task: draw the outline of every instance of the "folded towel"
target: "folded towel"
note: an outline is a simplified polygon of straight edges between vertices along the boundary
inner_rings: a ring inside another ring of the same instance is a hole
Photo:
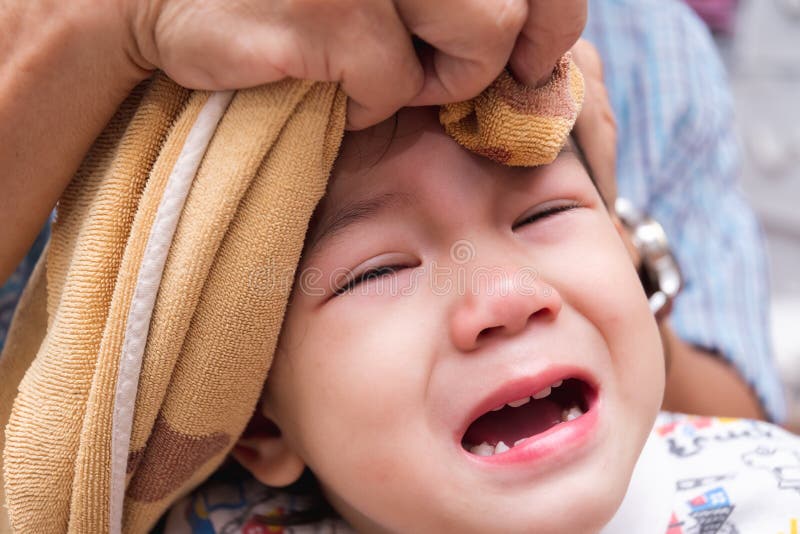
[[[465,102],[442,106],[440,113],[440,121],[449,135],[465,148],[489,158],[499,163],[511,166],[535,166],[551,163],[565,144],[580,111],[584,95],[584,85],[582,75],[568,54],[561,58],[545,88],[532,88],[517,82],[506,70],[478,96]]]
[[[0,362],[0,440],[7,519],[0,508],[0,531],[55,533],[146,532],[170,504],[200,483],[220,465],[254,412],[273,355],[309,219],[324,190],[342,138],[346,98],[336,84],[288,80],[244,91],[211,93],[185,90],[160,74],[135,89],[95,143],[58,204],[51,240],[20,301]],[[554,160],[570,131],[582,101],[582,78],[567,56],[558,66],[550,83],[536,90],[519,87],[506,75],[473,104],[444,106],[441,117],[451,135],[470,150],[513,164],[536,164]]]

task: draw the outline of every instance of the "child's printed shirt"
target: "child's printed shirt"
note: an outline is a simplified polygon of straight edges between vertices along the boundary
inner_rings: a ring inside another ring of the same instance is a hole
[[[622,507],[602,534],[633,533],[706,534],[800,534],[800,438],[772,424],[749,420],[689,416],[681,414],[661,413],[638,463]]]
[[[624,501],[611,522],[602,530],[603,534],[800,534],[800,438],[771,424],[750,420],[701,417],[661,413],[637,464]],[[210,533],[216,532],[254,534],[281,533],[343,533],[352,531],[342,520],[332,519],[297,525],[268,526],[266,518],[285,517],[303,510],[309,504],[302,498],[270,490],[251,479],[226,484],[206,485],[173,507],[166,525],[167,534]]]

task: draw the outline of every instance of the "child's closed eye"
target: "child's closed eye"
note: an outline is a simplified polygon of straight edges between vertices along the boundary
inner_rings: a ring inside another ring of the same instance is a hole
[[[581,203],[574,201],[559,201],[560,203],[550,205],[545,207],[537,206],[534,212],[525,214],[512,224],[512,230],[515,230],[523,226],[563,213],[582,207]]]
[[[395,275],[399,271],[418,266],[412,262],[398,261],[396,256],[391,263],[381,264],[370,266],[366,265],[361,269],[356,269],[345,276],[343,282],[333,291],[334,297],[351,292],[359,285]],[[547,203],[543,206],[537,206],[532,213],[528,212],[513,223],[512,230],[576,209],[584,206],[580,202],[563,200],[556,203]]]
[[[333,292],[337,296],[351,291],[360,284],[374,280],[391,275],[402,269],[409,268],[409,265],[386,265],[368,269],[358,274],[350,276],[345,283]]]

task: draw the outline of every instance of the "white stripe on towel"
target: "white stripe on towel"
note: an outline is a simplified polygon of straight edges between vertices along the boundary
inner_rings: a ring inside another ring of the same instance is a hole
[[[233,95],[231,90],[211,94],[201,110],[188,135],[185,143],[169,177],[150,232],[139,271],[133,297],[129,311],[120,359],[117,385],[115,394],[112,426],[109,528],[112,534],[121,534],[122,516],[126,485],[126,473],[135,404],[143,354],[148,334],[151,316],[167,256],[180,215],[190,188],[213,134]]]

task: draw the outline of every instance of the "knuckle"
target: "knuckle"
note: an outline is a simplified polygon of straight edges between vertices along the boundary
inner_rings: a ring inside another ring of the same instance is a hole
[[[489,11],[489,20],[493,20],[495,27],[500,31],[504,33],[513,33],[514,38],[528,18],[528,5],[526,0],[503,0],[498,2],[481,2],[485,9]]]
[[[425,78],[423,69],[419,65],[413,64],[404,69],[398,69],[393,72],[400,72],[399,81],[399,87],[402,97],[405,101],[409,101],[420,92],[424,85]]]

